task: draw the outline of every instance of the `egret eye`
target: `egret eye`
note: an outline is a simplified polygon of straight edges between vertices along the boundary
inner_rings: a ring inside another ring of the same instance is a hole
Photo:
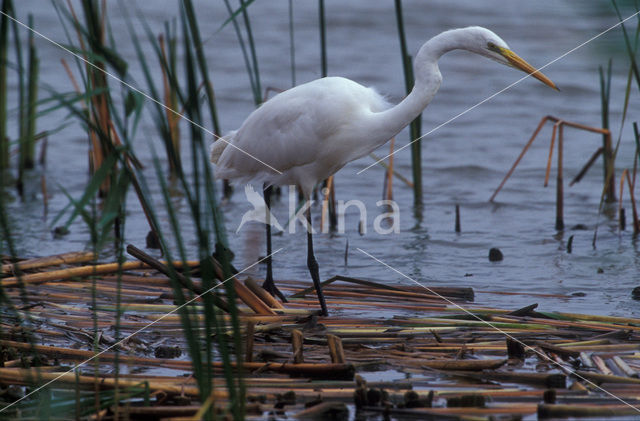
[[[498,48],[496,44],[492,42],[488,42],[487,45],[487,47],[489,50],[496,51],[498,50]]]

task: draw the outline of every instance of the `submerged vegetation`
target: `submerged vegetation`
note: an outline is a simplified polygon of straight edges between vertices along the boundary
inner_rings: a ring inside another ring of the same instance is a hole
[[[121,2],[135,57],[125,57],[112,29],[105,0],[84,0],[76,10],[72,2],[52,1],[66,39],[60,41],[68,53],[56,71],[65,72],[73,89],[68,92],[42,83],[44,67],[33,30],[40,24],[30,16],[23,16],[13,0],[2,0],[0,22],[0,189],[0,249],[2,260],[0,295],[1,412],[20,418],[90,417],[99,414],[116,419],[181,415],[139,408],[192,405],[189,415],[202,419],[244,419],[248,413],[262,411],[256,388],[297,389],[302,402],[314,402],[316,386],[330,396],[330,388],[351,388],[339,398],[364,407],[410,413],[410,405],[432,406],[434,395],[410,394],[407,386],[385,397],[387,385],[353,379],[354,370],[383,364],[386,357],[398,368],[412,360],[416,370],[460,370],[453,374],[469,379],[490,378],[475,371],[504,365],[508,345],[497,332],[487,330],[485,338],[476,336],[477,327],[486,325],[463,314],[443,316],[437,312],[453,312],[446,301],[412,289],[395,289],[348,278],[341,281],[364,284],[370,289],[334,289],[333,297],[353,318],[319,321],[304,299],[304,285],[291,281],[286,288],[299,294],[286,309],[248,280],[246,285],[236,279],[220,199],[231,191],[214,180],[209,160],[209,143],[223,135],[215,93],[216,57],[210,58],[199,14],[191,0],[178,1],[175,15],[160,31]],[[622,382],[619,393],[632,400],[639,366],[630,355],[614,355],[622,345],[637,348],[637,320],[554,313],[477,308],[473,313],[527,339],[529,357],[540,352],[559,363],[544,375],[519,374],[520,379],[561,390],[571,408],[553,407],[555,400],[540,389],[526,396],[545,397],[545,406],[522,403],[517,415],[541,411],[552,415],[602,415],[597,408],[574,407],[591,382]],[[14,186],[26,202],[25,191],[40,188],[46,213],[47,183],[37,166],[46,166],[46,139],[68,125],[79,126],[85,138],[90,175],[83,193],[63,190],[69,203],[47,228],[62,236],[80,218],[86,226],[88,251],[44,262],[21,262],[15,240],[18,231],[8,210]],[[627,186],[635,234],[639,226],[634,193],[640,148],[637,114],[629,110],[629,98],[640,93],[637,56],[640,19],[632,32],[630,22],[621,26],[629,67],[620,128],[611,129],[611,98],[612,60],[600,70],[602,124],[604,172],[601,209],[615,201],[614,162],[620,170],[618,221],[624,230],[623,185]],[[223,1],[229,15],[222,27],[233,26],[249,80],[249,91],[237,94],[250,96],[256,108],[264,101],[257,46],[250,17],[253,0]],[[410,124],[412,182],[396,171],[390,158],[385,186],[389,198],[394,174],[412,188],[416,209],[422,205],[421,117]],[[371,294],[380,298],[368,304],[371,314],[380,309],[422,311],[429,305],[433,318],[384,320],[363,329],[359,303]],[[396,0],[389,16],[396,21],[406,93],[413,88],[412,59],[407,44],[401,0]],[[147,245],[153,257],[128,244],[129,213],[143,213],[148,227]],[[435,394],[450,407],[472,404],[483,408],[492,391],[479,386],[469,396],[443,391]],[[330,25],[323,0],[318,1],[320,75],[328,75],[327,33]],[[163,141],[164,155],[152,148],[150,162],[140,161],[134,146],[140,137],[156,135]],[[633,158],[617,155],[626,121],[631,120],[636,148]],[[555,383],[577,364],[586,370],[571,392]],[[291,82],[296,83],[293,2],[289,2]],[[37,117],[63,110],[68,116],[55,127],[41,127]],[[131,368],[138,365],[158,366],[170,373],[150,380]],[[500,360],[478,363],[469,371],[464,356],[477,351]],[[145,332],[139,343],[134,336],[156,321],[170,339]],[[469,302],[467,289],[441,291],[447,298]],[[270,340],[294,348],[291,357],[269,349]],[[292,401],[269,391],[268,399],[283,407]],[[183,382],[167,379],[173,370],[193,375]],[[156,134],[140,133],[147,112]],[[288,375],[334,380],[303,384]],[[171,360],[176,347],[185,344],[185,360]],[[261,372],[285,372],[288,378],[260,378]],[[516,377],[494,372],[497,380],[517,384]],[[335,203],[334,181],[327,180],[329,203]],[[9,93],[7,80],[15,72],[16,92]],[[193,226],[194,238],[184,238],[184,226]],[[524,397],[505,389],[502,398]],[[456,410],[442,410],[431,413],[455,416]],[[517,357],[507,354],[526,365],[525,350]],[[386,353],[366,345],[383,343]],[[56,346],[42,346],[41,334]],[[581,329],[582,336],[573,338],[571,328]],[[258,355],[275,363],[253,361]],[[8,94],[16,98],[15,106],[9,105]],[[160,363],[146,355],[153,350]],[[130,68],[140,69],[137,81]],[[110,264],[98,263],[107,254]],[[437,362],[416,364],[426,358]],[[549,335],[543,342],[535,335]],[[556,229],[565,229],[556,219]]]

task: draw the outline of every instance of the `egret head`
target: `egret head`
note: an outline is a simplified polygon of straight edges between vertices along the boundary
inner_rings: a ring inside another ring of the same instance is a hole
[[[557,90],[557,86],[547,77],[520,57],[509,48],[506,42],[493,32],[485,28],[479,27],[468,28],[473,32],[473,44],[470,50],[502,64],[518,69],[532,76],[547,85]]]

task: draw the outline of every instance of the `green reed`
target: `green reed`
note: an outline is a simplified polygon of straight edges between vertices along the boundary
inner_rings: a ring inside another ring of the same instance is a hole
[[[164,97],[165,103],[170,109],[165,111],[169,137],[167,141],[171,144],[171,148],[167,148],[167,153],[170,165],[169,171],[171,176],[175,176],[181,163],[181,147],[180,136],[179,115],[169,110],[176,110],[178,106],[178,99],[177,90],[174,84],[169,82],[168,71],[170,71],[174,76],[177,72],[177,38],[172,30],[170,25],[166,22],[165,27],[166,51],[162,42],[163,38],[159,38],[162,55],[162,61],[166,64],[161,67],[163,75],[163,83],[165,92]]]
[[[182,78],[178,78],[178,70],[171,68],[170,63],[162,59],[161,47],[145,23],[148,39],[160,61],[163,70],[185,116],[195,124],[189,125],[188,130],[192,152],[191,174],[187,175],[182,171],[177,172],[176,179],[181,195],[188,206],[198,243],[197,254],[202,263],[203,291],[214,287],[214,269],[210,261],[212,238],[217,248],[228,250],[226,233],[215,195],[215,187],[208,157],[208,141],[202,128],[204,121],[202,106],[199,100],[202,90],[206,99],[208,115],[214,126],[214,133],[220,133],[213,86],[210,80],[199,29],[191,1],[182,2],[180,17],[182,57]],[[244,415],[244,388],[240,376],[231,371],[231,361],[242,361],[238,314],[234,305],[230,308],[233,336],[230,343],[224,332],[224,325],[216,308],[211,294],[206,294],[202,297],[204,304],[204,322],[199,321],[190,306],[181,307],[180,314],[197,383],[202,397],[207,398],[213,389],[214,379],[210,364],[213,360],[213,352],[215,348],[225,364],[224,382],[230,394],[230,412],[234,419],[242,419]],[[160,170],[160,161],[155,157],[154,164],[163,197],[171,231],[179,257],[186,262],[188,249],[184,244],[181,225],[185,220],[177,216],[170,192]],[[135,34],[133,25],[129,24],[133,40],[152,98],[159,98],[141,46]],[[172,276],[172,282],[179,306],[193,298],[192,294],[184,292],[180,283]],[[159,225],[159,238],[165,258],[171,263],[172,248],[167,245],[167,237]],[[154,119],[163,133],[169,128],[162,116],[163,108],[156,103]],[[232,284],[224,284],[229,303],[235,303],[235,292]],[[226,277],[231,276],[228,257],[222,256],[221,263]],[[137,171],[141,183],[145,183],[143,175]],[[198,335],[198,331],[204,331],[203,338]],[[169,268],[174,274],[176,268]],[[210,412],[207,417],[216,416]],[[143,192],[149,189],[143,186]]]
[[[191,0],[183,0],[184,12],[186,16],[186,20],[191,36],[196,59],[204,87],[208,107],[211,121],[213,125],[213,132],[215,136],[220,136],[221,132],[217,112],[213,87],[209,77],[209,71],[207,67],[207,62],[204,53],[204,49],[193,6]],[[253,38],[250,37],[255,68],[257,73],[257,61],[253,47]],[[246,18],[247,26],[250,28],[248,16]],[[259,88],[259,76],[258,79],[258,90]]]
[[[318,0],[318,14],[319,18],[320,40],[321,66],[321,73],[322,77],[327,77],[327,62],[326,39],[326,30],[325,9],[325,5],[324,0]]]
[[[603,135],[603,165],[605,200],[608,202],[615,202],[615,195],[613,179],[614,172],[613,167],[615,159],[615,154],[613,154],[611,149],[612,145],[606,145],[611,140],[611,136]],[[606,74],[604,70],[600,65],[599,73],[601,108],[602,128],[609,130],[610,126],[609,116],[610,114],[610,107],[612,67],[612,60],[609,60]]]
[[[291,83],[291,87],[296,86],[296,69],[295,62],[296,64],[295,55],[295,39],[293,9],[293,0],[288,0],[288,14],[289,26],[288,24],[289,31],[290,53],[290,61]]]
[[[36,119],[38,90],[39,68],[39,61],[34,42],[34,34],[30,30],[28,41],[29,48],[26,105],[23,124],[24,126],[24,131],[21,130],[20,145],[20,170],[21,174],[26,169],[34,168],[35,158]],[[33,17],[29,14],[28,21],[29,28],[33,28]]]
[[[92,235],[92,242],[97,250],[108,242],[109,234],[121,217],[120,230],[124,228],[125,216],[124,208],[127,190],[130,185],[137,185],[138,197],[153,226],[157,227],[158,241],[165,257],[172,263],[172,249],[155,210],[146,178],[140,167],[128,164],[133,155],[130,137],[122,137],[123,145],[110,153],[101,166],[94,174],[82,197],[78,200],[70,198],[75,208],[67,223],[71,223],[74,217],[79,215],[86,221]],[[201,131],[197,128],[191,130],[195,169],[190,177],[181,172],[177,178],[193,220],[187,221],[176,216],[171,199],[171,194],[165,182],[158,160],[154,160],[157,178],[177,245],[182,260],[186,261],[186,247],[181,237],[182,228],[179,223],[191,222],[195,226],[198,243],[197,253],[202,263],[203,290],[213,288],[214,273],[209,260],[212,251],[210,247],[212,233],[216,234],[215,241],[226,243],[226,239],[220,218],[211,215],[219,215],[208,162],[208,155]],[[202,324],[186,301],[194,298],[192,294],[184,291],[177,279],[175,267],[170,266],[170,276],[181,318],[195,377],[202,397],[206,398],[212,390],[214,380],[211,365],[215,348],[227,364],[225,382],[232,398],[232,412],[235,419],[243,419],[244,394],[237,392],[240,388],[231,371],[231,347],[223,333],[220,317],[216,313],[211,295],[206,293],[202,298],[205,310],[205,319]],[[197,97],[197,83],[192,49],[185,56],[188,85],[185,96],[188,100],[183,105],[189,118],[198,123],[201,112],[199,102],[189,99]],[[102,202],[100,212],[95,205],[97,190],[117,165],[121,169]],[[235,332],[239,332],[237,312],[232,305]],[[83,113],[72,104],[67,104],[80,119]],[[229,302],[233,303],[233,290],[227,287]],[[223,259],[223,265],[229,274],[229,263]],[[239,333],[234,340],[234,349],[239,341]],[[120,241],[117,249],[119,254],[123,247]],[[86,116],[84,124],[93,124]],[[123,400],[127,395],[118,391]],[[197,334],[204,330],[202,337]],[[216,211],[211,212],[212,205]]]
[[[179,110],[179,98],[181,94],[179,84],[177,80],[177,36],[175,26],[175,20],[170,23],[165,21],[165,31],[158,39],[141,16],[140,20],[147,34],[147,39],[155,54],[162,73],[164,88],[164,95],[162,97],[151,72],[149,63],[139,39],[132,21],[123,2],[120,2],[129,31],[130,36],[147,86],[147,94],[156,101],[150,102],[154,124],[159,133],[164,145],[169,166],[169,172],[170,178],[175,177],[182,173],[182,165],[179,124],[180,120]]]
[[[225,229],[217,202],[208,151],[208,146],[204,141],[203,129],[195,125],[191,125],[191,138],[193,154],[191,187],[193,193],[188,195],[193,221],[199,234],[198,239],[203,281],[202,286],[205,291],[213,287],[214,269],[209,258],[212,252],[208,238],[203,235],[213,229],[216,237],[214,241],[227,251],[228,247]],[[241,342],[237,309],[232,304],[230,313],[234,332],[233,339],[234,353],[223,332],[211,294],[206,294],[203,298],[205,305],[205,330],[209,335],[215,331],[215,337],[218,344],[218,350],[224,364],[224,374],[231,403],[230,411],[235,419],[242,419],[244,415],[244,388],[239,374],[237,383],[231,368],[232,353],[238,363],[242,361]],[[202,55],[197,60],[185,44],[185,68],[188,98],[197,98],[197,68],[201,71],[200,77],[204,80],[208,81]],[[183,16],[184,39],[191,39],[194,43],[193,48],[202,50],[195,19],[189,18],[186,1]],[[202,120],[202,114],[198,100],[182,104],[189,119],[199,124]],[[203,393],[206,389],[203,374],[210,380],[212,375],[208,364],[204,373],[196,371],[196,376],[201,376],[201,396],[209,396]],[[227,283],[225,287],[229,303],[235,302],[235,291],[232,283]],[[231,275],[230,264],[227,255],[222,262],[225,280]],[[211,341],[206,340],[206,362],[211,362]],[[211,219],[202,219],[203,214],[211,215]],[[203,188],[203,195],[198,191]],[[185,192],[189,191],[185,184]]]
[[[234,12],[228,0],[224,0],[225,5],[229,14],[229,17],[222,26],[223,28],[229,21],[233,24],[239,43],[245,64],[246,70],[249,77],[250,84],[253,95],[255,105],[258,106],[263,102],[260,75],[255,47],[250,20],[247,8],[254,0],[249,1],[239,0],[241,6]],[[246,38],[246,42],[236,18],[238,14],[242,14]]]
[[[410,127],[411,157],[413,182],[414,202],[418,206],[422,204],[422,171],[421,148],[421,125],[422,113],[411,122]],[[401,53],[405,83],[406,94],[408,95],[413,88],[414,83],[414,79],[412,61],[412,57],[408,52],[403,21],[402,4],[401,0],[395,0],[395,9]]]
[[[9,141],[7,135],[7,81],[9,30],[9,18],[4,14],[12,14],[13,11],[12,0],[3,0],[1,9],[3,13],[0,17],[0,171],[9,167]]]

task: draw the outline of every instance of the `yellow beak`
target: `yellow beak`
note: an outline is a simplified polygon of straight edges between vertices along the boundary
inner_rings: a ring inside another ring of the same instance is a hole
[[[515,53],[509,49],[503,48],[499,48],[498,52],[504,57],[505,57],[512,66],[527,73],[547,85],[559,91],[558,87],[546,76],[540,71],[536,69]]]

